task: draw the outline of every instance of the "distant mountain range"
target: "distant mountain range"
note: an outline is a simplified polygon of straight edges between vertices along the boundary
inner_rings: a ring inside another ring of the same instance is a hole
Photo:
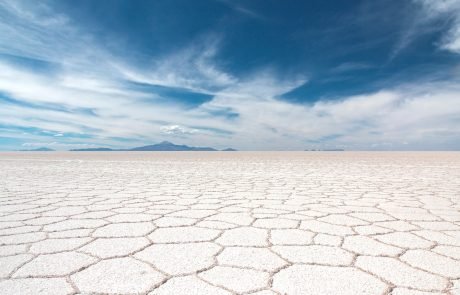
[[[143,146],[139,147],[135,147],[130,149],[114,149],[101,147],[97,148],[73,149],[69,151],[219,151],[217,149],[210,147],[196,147],[184,145],[177,145],[168,141],[164,141],[157,144]],[[18,150],[21,151],[43,151],[41,152],[50,151],[56,151],[50,148],[44,147],[39,147],[39,148],[27,150]],[[344,151],[344,149],[337,148],[333,149],[316,149],[304,150],[307,151]],[[227,148],[220,151],[236,151],[238,150],[231,148]]]
[[[161,142],[161,143],[128,149],[121,149],[99,148],[73,149],[70,151],[217,151],[219,150],[209,147],[192,147],[185,145],[177,145],[173,143],[166,141]],[[228,148],[221,151],[236,151],[236,149]]]
[[[54,151],[53,149],[45,147],[41,147],[39,148],[27,150],[19,150],[22,151]]]

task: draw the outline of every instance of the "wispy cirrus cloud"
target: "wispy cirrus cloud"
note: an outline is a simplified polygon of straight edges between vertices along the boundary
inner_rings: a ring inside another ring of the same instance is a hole
[[[7,21],[0,24],[0,121],[0,137],[13,138],[27,146],[47,146],[59,149],[102,146],[127,147],[165,140],[177,140],[192,145],[222,148],[230,146],[242,149],[292,149],[319,148],[327,145],[349,149],[383,149],[454,148],[460,146],[460,134],[451,126],[458,126],[460,110],[458,81],[454,79],[421,84],[400,82],[393,86],[366,94],[342,97],[332,101],[318,101],[312,104],[294,104],[278,99],[282,95],[308,83],[308,76],[296,72],[288,74],[268,65],[239,76],[227,69],[219,59],[221,44],[224,34],[213,33],[205,34],[193,43],[169,53],[153,57],[141,66],[132,63],[128,57],[116,55],[64,14],[56,14],[46,2],[36,3],[15,1],[0,3],[0,16]],[[210,98],[186,107],[163,88],[172,90],[181,99],[185,99],[190,92],[208,95]],[[342,73],[365,69],[368,64],[343,62],[334,70]],[[21,61],[13,60],[11,56],[22,57],[29,61],[38,60],[51,65],[51,70],[42,71]],[[455,52],[455,38],[444,43],[444,48]]]
[[[232,75],[220,69],[216,64],[215,58],[218,51],[220,40],[218,36],[212,34],[198,40],[193,44],[187,47],[152,61],[150,66],[145,69],[132,68],[128,65],[114,63],[113,65],[124,79],[136,82],[162,86],[182,88],[203,93],[213,93],[230,85],[237,83],[238,79]]]
[[[437,41],[437,45],[440,49],[456,53],[460,53],[460,0],[444,0],[440,1],[422,0],[412,0],[413,4],[413,14],[408,17],[407,23],[403,31],[401,32],[400,37],[392,51],[391,58],[395,56],[422,35],[442,31],[442,37]]]
[[[265,17],[261,14],[255,11],[250,9],[239,3],[236,2],[238,1],[219,0],[219,2],[223,3],[234,10],[235,11],[243,15],[252,19],[265,21],[268,19]]]
[[[458,0],[428,1],[430,0],[416,0],[414,1],[422,6],[423,16],[429,21],[433,20],[442,19],[446,20],[448,28],[447,32],[443,36],[439,44],[440,48],[456,53],[460,53],[460,1]]]

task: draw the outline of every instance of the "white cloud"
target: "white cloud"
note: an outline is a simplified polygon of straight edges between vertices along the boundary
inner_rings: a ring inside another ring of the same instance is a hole
[[[128,65],[121,63],[114,62],[112,66],[117,69],[124,78],[134,82],[171,87],[183,88],[198,92],[211,94],[218,90],[225,88],[238,82],[237,78],[219,68],[216,64],[215,60],[218,50],[220,42],[220,37],[211,34],[198,40],[192,45],[178,51],[154,60],[148,69],[133,69]]]
[[[443,40],[441,47],[446,50],[448,50],[460,54],[460,18],[455,22],[457,22],[449,31],[444,37]]]
[[[182,137],[185,144],[221,148],[230,146],[242,149],[305,149],[312,145],[345,147],[349,149],[390,148],[451,148],[460,146],[460,133],[454,128],[460,124],[459,81],[403,85],[360,96],[346,97],[333,101],[321,101],[307,105],[299,105],[280,100],[279,96],[309,82],[305,76],[282,75],[271,68],[264,68],[244,77],[236,77],[228,72],[217,62],[219,39],[215,37],[204,38],[195,44],[153,61],[151,65],[141,69],[105,51],[94,39],[77,28],[63,15],[56,16],[44,4],[37,8],[28,4],[27,9],[16,8],[22,2],[9,2],[0,6],[0,15],[14,21],[0,23],[0,52],[43,59],[60,65],[54,72],[45,74],[29,68],[22,68],[0,60],[0,90],[23,104],[4,104],[0,109],[0,125],[19,127],[20,132],[12,128],[0,130],[0,136],[17,138],[35,146],[51,146],[57,149],[75,148],[85,144],[91,147],[102,145],[129,147],[162,141],[165,136]],[[196,108],[184,109],[158,94],[140,90],[126,85],[127,81],[182,88],[214,95],[213,99]],[[31,127],[49,131],[49,134],[23,134],[22,129]],[[217,116],[212,113],[221,110],[239,114],[230,120],[224,116]],[[82,134],[85,139],[71,138],[59,134]],[[455,41],[446,42],[455,48]],[[115,138],[131,139],[121,141]]]
[[[34,2],[36,1],[8,0],[2,0],[0,3],[0,16],[3,20],[0,23],[0,53],[4,53],[19,56],[53,62],[63,65],[67,65],[83,69],[87,65],[91,65],[91,60],[97,59],[101,54],[99,46],[92,46],[96,43],[93,39],[92,36],[81,31],[63,14],[58,14],[49,7],[46,1]]]
[[[181,135],[188,134],[188,135],[197,133],[199,130],[178,125],[169,125],[167,126],[163,126],[160,128],[162,133],[170,135]]]
[[[422,9],[421,18],[423,22],[430,24],[434,21],[440,20],[447,21],[450,25],[450,26],[440,42],[440,48],[456,53],[460,53],[460,0],[414,0],[415,3],[421,5]]]
[[[436,17],[436,14],[449,13],[453,12],[456,10],[460,9],[460,1],[458,0],[414,0],[414,2],[423,5],[426,12],[429,16]]]
[[[51,131],[50,135],[66,133],[86,133],[92,136],[91,142],[114,143],[109,137],[133,138],[135,142],[149,143],[163,140],[165,136],[184,136],[187,144],[222,147],[233,146],[242,149],[303,149],[308,147],[311,141],[323,146],[345,146],[350,149],[387,148],[413,148],[426,146],[447,147],[460,144],[460,136],[453,127],[458,125],[460,110],[458,82],[447,82],[418,85],[414,84],[397,87],[365,95],[344,98],[334,101],[322,101],[309,105],[298,105],[279,100],[278,96],[305,83],[305,79],[280,79],[272,72],[266,70],[215,93],[214,99],[194,109],[181,110],[171,106],[161,106],[136,100],[135,95],[131,98],[122,96],[113,102],[103,93],[64,88],[73,99],[57,100],[53,101],[70,109],[83,108],[93,108],[98,116],[83,113],[41,109],[15,105],[6,105],[0,109],[0,123],[18,126],[32,126]],[[227,109],[239,114],[238,119],[230,121],[210,115],[208,110]],[[10,87],[10,95],[31,102],[37,102],[33,93],[23,93],[20,88]],[[55,85],[45,79],[44,84],[48,85],[43,93],[57,98],[62,91],[62,85]],[[211,131],[188,126],[199,126],[222,129],[232,133],[224,137],[219,137]],[[16,75],[16,82],[20,85],[31,84],[26,75]],[[331,142],[321,140],[332,135],[338,136]],[[92,99],[77,100],[83,93]],[[134,142],[123,145],[135,146]]]
[[[400,36],[390,55],[391,60],[418,38],[423,35],[435,32],[441,32],[441,37],[436,42],[436,46],[443,50],[449,51],[453,53],[460,53],[460,0],[412,0],[413,6],[411,10],[407,12],[407,17],[405,20],[405,28],[400,32]]]

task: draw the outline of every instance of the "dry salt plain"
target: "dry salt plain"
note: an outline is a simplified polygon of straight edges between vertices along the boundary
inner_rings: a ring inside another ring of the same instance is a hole
[[[303,294],[460,294],[460,153],[409,153],[307,152],[261,153],[239,152],[192,152],[32,153],[0,153],[0,294]]]

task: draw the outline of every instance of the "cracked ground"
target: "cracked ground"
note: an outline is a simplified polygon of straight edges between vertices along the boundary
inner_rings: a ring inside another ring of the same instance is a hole
[[[460,294],[460,153],[449,153],[270,152],[254,153],[249,152],[83,153],[23,153],[0,153],[0,294],[303,294]]]

